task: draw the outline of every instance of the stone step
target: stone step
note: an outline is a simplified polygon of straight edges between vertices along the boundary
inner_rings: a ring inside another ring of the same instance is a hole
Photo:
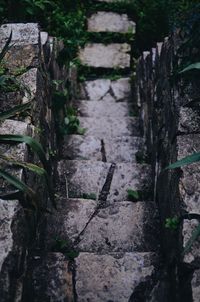
[[[158,262],[158,258],[155,253],[126,253],[122,254],[116,253],[105,255],[100,255],[92,253],[81,253],[75,261],[76,267],[76,274],[75,278],[76,284],[75,288],[77,296],[77,300],[80,302],[112,302],[145,301],[150,297],[145,296],[148,288],[152,288],[153,281],[156,270],[156,266]],[[140,289],[140,300],[134,298],[134,293],[137,296],[138,289]]]
[[[98,196],[102,189],[106,181],[111,164],[98,161],[87,160],[62,160],[58,162],[58,180],[59,184],[57,190],[61,195],[67,197],[71,197],[82,198],[85,194],[87,195],[94,194]],[[151,184],[151,175],[150,166],[145,164],[118,163],[115,168],[113,177],[107,200],[111,201],[120,201],[127,200],[128,195],[127,194],[128,189],[144,191],[148,191]]]
[[[79,115],[85,117],[91,117],[95,118],[104,117],[117,117],[122,119],[125,117],[130,116],[130,112],[128,103],[123,102],[117,103],[114,101],[96,101],[90,102],[82,100],[80,101],[76,101],[75,106]]]
[[[120,136],[140,136],[139,126],[139,122],[138,118],[132,117],[127,117],[123,118],[119,117],[79,117],[80,125],[80,127],[85,129],[84,137],[85,136],[95,136],[96,138],[105,139],[109,139],[110,137],[114,138]]]
[[[133,202],[123,201],[119,203],[112,204],[104,208],[97,210],[97,201],[86,199],[71,199],[61,198],[57,203],[58,209],[53,216],[49,216],[47,223],[47,228],[46,232],[48,240],[47,246],[51,247],[55,245],[55,238],[59,238],[64,241],[70,241],[72,245],[77,251],[106,253],[113,252],[131,252],[135,251],[139,252],[156,251],[158,248],[157,238],[154,233],[157,232],[156,211],[154,203],[149,201],[145,202]],[[61,225],[60,221],[64,221]]]
[[[83,99],[87,99],[93,101],[104,100],[108,101],[109,100],[114,101],[112,100],[119,101],[128,100],[130,97],[131,93],[131,89],[130,78],[126,77],[128,78],[121,78],[117,80],[104,79],[100,79],[89,81],[87,81],[83,82],[80,86],[80,97]]]
[[[101,68],[109,68],[120,69],[129,68],[130,66],[130,56],[129,52],[131,51],[131,48],[129,44],[125,43],[114,43],[107,45],[106,45],[99,43],[89,43],[84,47],[86,48],[81,49],[79,53],[79,58],[82,64],[90,67]]]
[[[129,20],[127,15],[125,14],[120,14],[112,12],[109,12],[99,11],[88,18],[88,31],[93,32],[109,32],[130,33],[135,33],[135,24],[134,22]]]
[[[137,152],[143,153],[144,149],[144,141],[141,137],[125,136],[107,139],[102,140],[92,136],[73,135],[69,135],[65,136],[64,140],[60,148],[61,152],[61,158],[73,160],[74,159],[94,160],[101,161],[105,161],[105,157],[108,163],[116,162],[132,162],[132,163],[136,162],[135,156]]]

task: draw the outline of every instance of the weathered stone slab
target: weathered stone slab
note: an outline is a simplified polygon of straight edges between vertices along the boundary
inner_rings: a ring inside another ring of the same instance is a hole
[[[105,160],[102,153],[103,152],[102,148],[104,148],[105,154],[104,154],[106,158],[107,162],[136,162],[135,155],[138,151],[143,151],[143,147],[144,143],[142,138],[138,137],[128,136],[124,137],[119,137],[107,139],[102,140],[95,137],[89,136],[84,137],[80,135],[69,135],[65,137],[63,143],[61,146],[61,157],[67,159],[79,159],[103,161]]]
[[[117,101],[121,101],[125,99],[129,99],[130,98],[131,90],[130,78],[121,78],[119,79],[111,82],[111,87],[113,94],[115,97]]]
[[[31,66],[32,67],[37,67],[39,64],[39,31],[38,24],[34,23],[28,23],[26,24],[20,23],[16,24],[6,24],[1,26],[0,29],[1,42],[0,43],[0,50],[4,46],[12,30],[12,37],[11,44],[12,46],[6,54],[5,57],[6,66],[12,70],[16,68],[22,68]]]
[[[182,200],[184,204],[185,209],[189,212],[198,213],[200,214],[199,201],[200,203],[200,181],[199,164],[198,163],[182,167],[181,169],[183,173],[180,180],[179,188]],[[199,152],[200,148],[200,134],[191,134],[177,137],[178,160],[181,159],[196,152]]]
[[[122,69],[130,67],[130,55],[129,53],[131,49],[130,45],[126,43],[121,44],[117,43],[106,45],[99,43],[91,43],[86,45],[84,49],[81,49],[79,54],[79,58],[82,64],[87,66],[99,68],[99,67],[106,68],[122,68]]]
[[[106,102],[106,100],[104,101],[95,101],[91,102],[85,101],[81,101],[77,102],[77,106],[79,115],[85,117],[91,117],[95,118],[104,117],[117,117],[122,119],[130,115],[129,112],[128,104],[124,102],[117,103],[114,101],[110,101]]]
[[[49,253],[42,256],[37,256],[33,257],[33,267],[32,282],[34,289],[34,302],[49,301],[67,301],[72,302],[74,301],[73,286],[73,279],[72,272],[70,268],[70,263],[66,259],[64,255],[60,253]],[[31,293],[27,293],[27,296],[32,294]],[[28,297],[31,299],[31,296]]]
[[[120,78],[120,79],[112,81],[108,79],[99,79],[91,81],[85,81],[85,82],[81,84],[81,95],[80,95],[82,99],[86,99],[94,101],[101,100],[107,101],[111,100],[122,101],[130,98],[131,89],[130,82],[130,78]]]
[[[76,290],[78,301],[83,302],[91,301],[100,302],[110,301],[117,302],[127,302],[138,286],[139,287],[142,283],[145,284],[149,277],[150,279],[155,271],[156,257],[155,253],[126,253],[122,255],[115,253],[108,255],[100,255],[88,253],[81,253],[76,260]]]
[[[193,302],[199,302],[200,292],[200,269],[199,269],[195,271],[194,270],[193,277],[191,282],[192,288],[192,292]]]
[[[194,241],[191,248],[190,249],[185,255],[184,258],[184,262],[188,264],[195,264],[199,266],[200,266],[200,240],[198,237],[198,240]],[[184,220],[182,233],[183,237],[183,246],[185,247],[188,241],[191,237],[194,231],[199,225],[199,221],[195,219],[191,220]]]
[[[111,164],[95,161],[81,161],[75,160],[71,161],[63,160],[58,163],[59,185],[61,186],[61,190],[59,190],[59,194],[65,195],[67,197],[72,197],[82,198],[85,194],[89,195],[94,193],[97,197],[101,190],[106,179],[107,174]]]
[[[67,197],[72,197],[82,198],[85,194],[89,195],[94,194],[98,196],[105,182],[109,169],[111,165],[109,163],[105,163],[97,161],[86,161],[70,160],[72,161],[65,160],[61,160],[58,165],[59,181],[61,188],[60,192],[62,192],[61,194]],[[127,200],[128,195],[127,194],[128,189],[136,190],[145,191],[149,190],[150,184],[150,167],[147,165],[143,165],[127,163],[122,163],[116,165],[108,199],[110,201],[120,201]]]
[[[130,33],[134,33],[135,31],[135,24],[134,22],[129,20],[127,15],[126,14],[122,14],[122,15],[116,13],[99,11],[91,16],[88,20],[88,31],[93,32],[109,32]]]
[[[200,133],[200,127],[199,129],[200,121],[200,117],[199,110],[194,108],[182,107],[181,106],[180,113],[179,122],[178,131],[182,133],[189,134],[196,133]]]
[[[74,246],[80,251],[107,253],[110,252],[125,252],[140,251],[138,252],[155,251],[157,248],[157,244],[155,236],[156,228],[156,224],[155,220],[156,214],[154,202],[138,202],[136,203],[124,201],[99,210],[91,220],[87,226],[87,224],[95,210],[97,205],[96,201],[83,199],[61,199],[59,202],[59,210],[55,213],[54,217],[49,217],[49,220],[47,224],[47,232],[50,242],[54,238],[59,238],[66,241],[70,240],[73,243],[78,237],[80,242]],[[84,230],[83,234],[79,238],[79,234]],[[58,223],[63,220],[62,224]]]
[[[120,118],[118,117],[101,117],[97,118],[87,117],[81,117],[79,118],[81,127],[86,129],[85,134],[85,135],[94,136],[101,139],[112,137],[113,138],[120,136],[140,136],[139,128],[138,123],[138,119],[133,117]]]
[[[134,190],[145,191],[146,192],[150,190],[151,186],[151,170],[149,165],[145,164],[140,164],[122,163],[118,163],[115,170],[112,181],[110,190],[110,194],[108,196],[108,200],[115,201],[120,201],[127,200],[128,195],[127,194],[127,190],[130,189]]]

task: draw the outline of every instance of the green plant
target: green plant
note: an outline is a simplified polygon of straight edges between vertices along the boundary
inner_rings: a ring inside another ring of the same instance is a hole
[[[173,169],[185,166],[186,165],[192,164],[200,161],[200,152],[199,152],[192,154],[168,166],[166,169]],[[188,253],[191,248],[193,244],[198,238],[200,235],[200,222],[199,224],[195,230],[193,232],[190,238],[186,244],[184,249],[183,254]],[[173,226],[176,227],[178,226],[178,218],[168,218],[166,221],[166,227],[170,227],[170,225],[172,229]],[[194,217],[196,219],[197,214],[191,214],[189,213],[186,217],[187,220],[188,218],[188,216]],[[184,217],[183,218],[184,220]]]
[[[177,217],[174,217],[170,218],[166,218],[165,227],[172,230],[177,230],[179,225],[179,219]]]
[[[134,201],[136,201],[140,200],[140,196],[139,192],[131,189],[129,189],[127,190],[128,196],[128,200],[136,202]]]
[[[60,238],[56,238],[55,241],[55,243],[52,248],[53,251],[58,251],[64,254],[68,259],[72,261],[77,257],[78,257],[79,253],[77,250],[75,250],[70,241],[61,239]]]

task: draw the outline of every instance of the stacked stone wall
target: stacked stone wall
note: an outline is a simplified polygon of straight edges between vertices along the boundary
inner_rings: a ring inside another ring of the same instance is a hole
[[[63,43],[49,36],[46,32],[42,32],[37,24],[34,23],[22,24],[5,24],[0,27],[0,48],[2,50],[12,31],[12,38],[8,49],[4,58],[4,63],[6,67],[11,73],[15,73],[20,70],[23,72],[15,78],[19,84],[19,88],[13,92],[1,92],[0,101],[1,99],[0,112],[4,112],[20,104],[31,102],[31,108],[28,113],[24,117],[20,115],[13,118],[7,119],[0,124],[0,134],[6,134],[27,135],[32,137],[43,146],[48,161],[51,168],[48,172],[50,177],[54,178],[55,162],[54,157],[57,153],[57,143],[54,114],[52,103],[52,80],[62,80],[61,90],[65,87],[66,83],[69,79],[70,75],[66,67],[60,67],[57,62],[57,58],[63,47]],[[45,212],[41,215],[37,216],[37,212],[31,210],[17,200],[0,200],[0,301],[26,301],[26,293],[28,286],[30,271],[26,270],[30,261],[31,252],[41,247],[43,240],[43,234],[45,219]],[[46,188],[39,177],[34,174],[18,168],[11,167],[8,171],[17,176],[37,192],[41,208],[49,207],[50,203]],[[17,160],[26,161],[40,165],[37,155],[32,152],[25,144],[21,144],[7,145],[1,144],[0,148],[1,154],[8,156],[12,156]],[[10,192],[16,192],[16,189],[1,179],[0,195]]]
[[[164,257],[174,299],[180,299],[180,301],[199,301],[199,261],[200,241],[196,241],[188,253],[183,256],[183,249],[193,230],[198,225],[198,221],[194,219],[190,220],[181,218],[190,218],[186,214],[193,213],[200,214],[200,181],[199,164],[194,164],[173,170],[164,170],[168,165],[184,157],[200,150],[200,109],[198,101],[200,94],[200,81],[198,76],[189,77],[187,73],[181,75],[177,73],[177,63],[181,65],[180,50],[182,43],[176,33],[175,35],[165,39],[164,43],[158,43],[157,46],[148,52],[144,52],[138,61],[136,74],[135,93],[137,99],[140,115],[140,122],[143,134],[146,140],[149,159],[153,168],[154,192],[154,198],[158,205],[161,224],[162,242],[162,250]],[[183,221],[175,232],[165,227],[166,219],[172,217],[177,217]],[[182,58],[188,54],[182,53]]]

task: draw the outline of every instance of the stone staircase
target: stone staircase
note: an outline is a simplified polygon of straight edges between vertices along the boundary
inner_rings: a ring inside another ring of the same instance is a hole
[[[67,135],[59,149],[62,157],[58,164],[57,190],[58,194],[58,211],[47,219],[46,248],[53,251],[43,258],[37,271],[37,264],[33,274],[35,282],[35,288],[36,296],[34,301],[54,301],[107,302],[152,301],[151,294],[156,283],[156,278],[158,263],[158,229],[156,219],[156,205],[150,200],[151,182],[151,171],[149,165],[144,163],[140,164],[136,162],[136,153],[144,151],[144,142],[140,135],[137,117],[131,116],[131,94],[130,79],[128,75],[117,80],[112,80],[101,78],[86,81],[81,84],[81,97],[75,104],[79,113],[80,126],[86,129],[84,135]],[[82,63],[92,68],[100,68],[125,69],[130,67],[130,54],[131,46],[127,44],[114,43],[107,45],[95,43],[89,43],[80,52],[79,56]],[[126,33],[135,30],[135,23],[129,20],[127,15],[122,15],[110,12],[97,12],[88,19],[88,30],[92,32],[113,32]],[[73,252],[79,252],[73,260],[67,260],[59,250],[55,248],[55,238]],[[133,202],[128,200],[128,189],[136,191],[145,192],[145,200]]]

